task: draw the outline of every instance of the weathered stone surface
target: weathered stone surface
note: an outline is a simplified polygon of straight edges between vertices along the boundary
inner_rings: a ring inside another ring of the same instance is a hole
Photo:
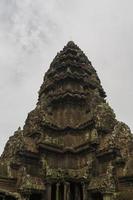
[[[114,112],[105,99],[106,95],[102,87],[96,71],[86,56],[74,42],[70,41],[54,59],[44,77],[44,80],[39,92],[38,102],[36,108],[28,114],[23,130],[19,128],[12,137],[10,137],[0,158],[0,194],[7,199],[14,197],[14,199],[29,199],[31,200],[38,199],[54,200],[57,196],[59,200],[77,200],[75,199],[84,200],[90,199],[103,200],[111,200],[116,199],[131,200],[133,195],[133,137],[129,128],[127,125],[117,120]]]

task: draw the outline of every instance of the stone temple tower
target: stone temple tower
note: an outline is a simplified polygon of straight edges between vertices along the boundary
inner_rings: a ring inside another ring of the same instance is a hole
[[[133,137],[127,125],[116,120],[115,115],[113,111],[106,101],[106,95],[102,87],[97,74],[91,63],[83,52],[74,42],[70,41],[54,59],[44,77],[44,80],[39,92],[38,102],[35,109],[28,114],[23,130],[19,128],[12,137],[10,137],[0,158],[0,200],[84,200],[133,200]]]

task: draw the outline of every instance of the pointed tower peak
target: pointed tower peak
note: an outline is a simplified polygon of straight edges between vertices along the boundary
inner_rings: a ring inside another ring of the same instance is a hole
[[[63,51],[67,50],[65,49],[70,49],[74,51],[78,51],[82,52],[82,51],[77,44],[73,41],[70,41],[64,46]]]
[[[64,47],[56,56],[52,62],[49,69],[46,73],[44,79],[44,81],[40,89],[39,94],[39,102],[44,93],[46,97],[47,95],[52,96],[48,94],[53,92],[51,92],[51,87],[54,92],[53,99],[60,96],[61,96],[62,99],[62,95],[58,95],[61,93],[65,94],[67,96],[70,92],[72,95],[76,93],[77,94],[77,89],[74,88],[78,87],[84,88],[82,89],[85,90],[86,86],[88,89],[98,91],[100,97],[104,98],[107,96],[106,95],[102,87],[96,71],[93,67],[91,63],[88,59],[86,55],[84,53],[73,41],[69,41]],[[81,96],[84,91],[81,91],[78,95]],[[64,84],[66,86],[61,86]],[[67,87],[65,88],[61,89],[63,88],[61,87]],[[71,85],[71,88],[68,87]],[[73,86],[76,85],[77,83],[77,86]]]
[[[60,52],[58,52],[56,56],[53,60],[50,66],[50,68],[57,68],[61,66],[68,65],[71,61],[71,65],[77,65],[78,67],[78,65],[82,66],[80,65],[85,65],[92,69],[93,68],[90,61],[88,59],[84,52],[72,41],[69,41]]]
[[[66,46],[67,47],[73,48],[77,48],[77,46],[79,50],[79,47],[73,42],[75,41],[69,41]]]

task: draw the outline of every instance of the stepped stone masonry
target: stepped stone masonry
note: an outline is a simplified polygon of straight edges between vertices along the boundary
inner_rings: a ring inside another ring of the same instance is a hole
[[[28,114],[23,130],[19,129],[10,137],[0,158],[0,200],[133,200],[133,136],[128,126],[125,124],[116,120],[114,112],[106,101],[106,96],[96,71],[93,67],[91,63],[83,52],[74,42],[70,41],[54,59],[44,77],[44,81],[40,88],[38,102],[35,109]]]

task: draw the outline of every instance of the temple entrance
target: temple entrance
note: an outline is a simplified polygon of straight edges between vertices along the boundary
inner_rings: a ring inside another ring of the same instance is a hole
[[[74,182],[70,183],[70,200],[83,200],[83,194],[82,185],[79,183],[72,183]]]
[[[42,195],[38,193],[33,193],[32,195],[31,193],[29,200],[42,200]]]
[[[97,193],[92,193],[91,197],[92,199],[93,200],[103,200],[103,195],[99,192],[95,192]]]
[[[81,183],[67,182],[65,183],[53,183],[51,186],[51,194],[47,194],[52,198],[48,200],[83,200],[83,190],[82,185]]]
[[[61,184],[58,183],[56,184],[52,184],[51,193],[51,200],[57,200],[55,199],[62,200],[64,199],[64,187],[63,183],[59,183]]]

